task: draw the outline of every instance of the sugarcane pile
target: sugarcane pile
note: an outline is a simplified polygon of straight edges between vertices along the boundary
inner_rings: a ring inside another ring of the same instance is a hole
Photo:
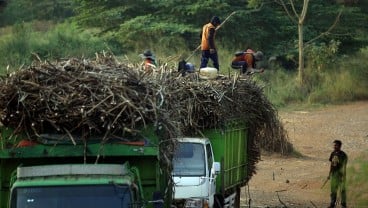
[[[139,134],[142,129],[149,125],[153,126],[157,129],[162,140],[167,140],[165,147],[162,151],[167,161],[171,156],[177,142],[173,139],[184,135],[188,136],[197,134],[207,128],[221,128],[227,120],[237,118],[243,120],[250,130],[250,136],[249,147],[252,155],[248,173],[252,174],[255,170],[254,164],[259,160],[260,147],[267,150],[285,153],[291,150],[291,146],[287,141],[287,136],[275,109],[262,92],[262,88],[251,81],[237,79],[236,77],[213,80],[199,80],[190,76],[183,77],[175,71],[161,66],[161,72],[148,73],[140,68],[121,63],[112,56],[99,54],[94,60],[74,58],[52,63],[45,61],[36,62],[13,73],[0,78],[0,110],[1,122],[4,126],[14,129],[15,133],[27,134],[29,138],[37,138],[40,134],[51,131],[64,134],[76,144],[73,134],[82,134],[86,141],[92,135],[103,135],[102,139],[105,143],[109,138],[118,136]]]

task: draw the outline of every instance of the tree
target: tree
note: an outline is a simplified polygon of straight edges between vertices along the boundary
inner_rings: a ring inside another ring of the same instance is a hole
[[[286,4],[284,0],[274,0],[277,2],[282,6],[285,11],[292,22],[298,26],[298,73],[299,83],[301,87],[304,85],[305,70],[304,55],[305,46],[304,37],[304,25],[306,18],[309,5],[309,0],[303,0],[300,13],[297,12],[297,9],[295,4],[293,0],[289,0],[289,5]],[[334,23],[328,28],[326,32],[321,33],[315,37],[308,41],[308,43],[310,43],[318,39],[327,34],[336,26],[339,19],[341,15],[341,10],[336,17],[336,19]]]
[[[34,20],[50,20],[59,21],[64,19],[73,15],[73,0],[66,0],[62,1],[54,0],[14,0],[8,1],[0,0],[0,21],[0,26],[11,25],[16,23],[27,22]],[[1,2],[6,2],[2,4]],[[3,4],[3,8],[1,8]]]
[[[267,38],[267,34],[279,34],[274,30],[278,27],[267,27],[267,24],[275,22],[276,18],[272,18],[273,12],[270,8],[266,8],[271,15],[259,12],[255,14],[263,17],[261,18],[255,18],[247,12],[254,8],[248,8],[248,0],[233,1],[227,0],[223,1],[213,0],[204,1],[188,0],[151,0],[125,1],[122,4],[119,0],[100,1],[76,0],[78,4],[76,21],[82,26],[87,27],[96,27],[101,29],[100,36],[110,35],[128,50],[157,45],[183,51],[185,48],[194,49],[200,42],[199,37],[202,26],[210,21],[212,16],[216,15],[223,19],[233,12],[237,12],[221,29],[217,34],[218,43],[233,48],[238,48],[243,49],[248,45],[258,48],[274,46],[275,43],[265,41]]]
[[[114,41],[122,47],[123,52],[132,51],[140,51],[146,48],[166,48],[165,52],[170,55],[174,52],[181,52],[187,49],[195,49],[200,42],[199,37],[202,26],[210,20],[212,16],[216,15],[223,19],[232,12],[236,11],[236,15],[232,16],[229,20],[218,32],[216,38],[219,45],[231,50],[240,50],[250,46],[256,50],[264,50],[267,54],[278,55],[290,55],[298,52],[294,42],[289,40],[298,40],[298,30],[301,37],[301,48],[307,47],[310,43],[320,41],[326,43],[333,39],[341,42],[340,46],[349,48],[352,43],[357,47],[364,43],[358,41],[352,31],[361,30],[362,26],[366,27],[363,20],[365,16],[355,10],[354,12],[344,9],[344,17],[340,16],[338,25],[335,19],[341,6],[333,0],[305,0],[305,5],[303,0],[241,0],[237,1],[225,0],[221,1],[217,0],[200,1],[192,0],[128,0],[124,1],[118,0],[99,0],[95,1],[85,0],[74,0],[76,4],[76,15],[74,19],[82,27],[99,29],[98,35]],[[254,7],[258,8],[263,5],[261,11],[249,13]],[[285,15],[285,7],[290,15]],[[352,19],[347,20],[348,15],[351,15]],[[331,30],[339,32],[334,35]],[[336,23],[329,31],[329,29],[334,22]],[[344,23],[343,27],[339,27],[340,23]],[[364,38],[365,32],[360,32]],[[298,65],[304,68],[304,63]],[[288,19],[292,19],[292,25]],[[362,20],[357,21],[357,17]],[[321,36],[314,40],[316,36]]]

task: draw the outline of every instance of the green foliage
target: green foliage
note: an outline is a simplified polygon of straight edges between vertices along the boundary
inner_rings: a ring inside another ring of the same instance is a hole
[[[361,52],[342,58],[333,62],[326,62],[329,64],[323,64],[320,69],[316,68],[308,67],[306,73],[306,85],[302,88],[298,88],[298,85],[295,73],[289,71],[288,73],[281,69],[268,69],[264,74],[258,75],[255,77],[259,83],[265,86],[264,89],[267,96],[276,106],[284,106],[295,102],[300,103],[304,102],[312,104],[323,103],[323,104],[332,103],[338,103],[356,100],[363,100],[368,99],[368,72],[365,67],[368,65],[368,48],[366,48],[361,50]]]
[[[323,73],[321,73],[319,77],[320,81],[315,88],[311,93],[309,97],[309,101],[313,103],[319,102],[320,103],[342,102],[347,101],[368,99],[368,72],[366,69],[368,62],[368,50],[367,48],[353,56],[343,58],[335,64],[331,65],[332,68]]]
[[[8,65],[20,66],[21,64],[26,62],[26,60],[30,59],[31,54],[30,53],[30,43],[29,41],[31,37],[31,28],[24,24],[16,24],[12,29],[12,34],[4,37],[0,41],[0,66],[4,67]]]
[[[368,153],[367,155],[366,153],[361,156],[355,160],[350,162],[348,166],[347,175],[347,191],[349,203],[351,207],[366,207],[368,204],[368,182],[367,184],[368,176],[367,174],[368,170],[368,162],[367,164],[368,157]]]
[[[65,0],[61,1],[55,0],[12,0],[7,2],[8,3],[4,11],[0,13],[0,20],[1,18],[0,26],[9,25],[17,23],[28,22],[34,20],[54,20],[58,21],[73,15],[73,0]]]
[[[281,6],[274,1],[252,0],[242,0],[238,1],[220,0],[197,1],[193,0],[101,0],[95,1],[85,0],[45,1],[12,0],[0,15],[0,26],[18,23],[13,27],[9,26],[0,30],[0,71],[8,65],[15,68],[23,64],[29,64],[33,58],[32,52],[39,54],[43,58],[51,59],[72,56],[91,56],[94,52],[109,48],[118,55],[123,56],[135,61],[140,61],[138,54],[150,47],[161,62],[170,61],[173,67],[180,58],[187,58],[200,43],[199,36],[202,26],[208,22],[213,15],[219,16],[223,21],[232,12],[237,11],[217,32],[216,43],[218,47],[221,73],[230,75],[234,72],[229,66],[234,52],[248,47],[263,51],[267,57],[272,56],[284,58],[297,57],[297,25],[292,23]],[[306,46],[306,87],[299,89],[295,72],[286,72],[282,69],[268,70],[263,74],[254,76],[263,85],[266,93],[273,102],[280,106],[295,102],[325,103],[367,98],[367,72],[363,67],[367,66],[368,24],[368,14],[367,3],[361,1],[350,6],[343,6],[332,1],[314,0],[310,2],[304,29]],[[333,24],[338,13],[343,8],[343,12],[335,28],[327,33],[323,33]],[[200,52],[198,51],[189,61],[199,66]],[[301,8],[301,1],[295,1],[298,13]],[[322,33],[325,35],[312,42],[308,42]],[[67,22],[61,25],[53,26],[58,20]],[[353,56],[361,47],[365,49]],[[63,18],[76,14],[67,20]]]
[[[327,44],[323,42],[319,44],[318,45],[314,43],[305,48],[306,56],[307,61],[308,59],[308,64],[310,68],[316,68],[321,73],[321,69],[325,66],[330,64],[334,62],[337,57],[336,54],[337,54],[340,43],[339,41],[332,40]]]
[[[182,0],[140,0],[136,1],[130,0],[122,2],[118,0],[102,1],[75,0],[77,16],[73,19],[80,25],[84,27],[95,27],[100,29],[102,37],[117,41],[122,47],[124,52],[141,51],[145,48],[153,48],[157,45],[169,48],[173,51],[196,48],[200,42],[199,35],[203,24],[207,23],[213,15],[217,15],[223,20],[231,13],[237,11],[217,33],[217,41],[225,48],[232,50],[240,50],[250,46],[256,50],[262,50],[269,54],[276,56],[283,55],[292,55],[296,54],[297,25],[292,23],[281,6],[274,1],[252,0],[231,1],[227,0],[223,1],[215,0],[206,1]],[[366,34],[368,28],[360,26],[367,20],[368,15],[363,12],[359,4],[354,7],[345,8],[343,14],[334,30],[327,33],[314,44],[318,45],[328,44],[332,38],[341,44],[341,48],[347,45],[361,46],[368,43],[368,39],[361,35],[359,39],[357,34]],[[341,6],[333,1],[316,0],[311,2],[306,21],[305,34],[306,41],[310,40],[324,32],[333,24]],[[295,1],[297,11],[301,9],[301,1]],[[340,50],[340,54],[345,54],[346,50]]]
[[[276,70],[266,70],[263,74],[255,75],[257,80],[259,84],[264,85],[264,91],[266,95],[271,101],[275,106],[281,107],[291,103],[298,102],[302,102],[305,98],[305,93],[298,86],[297,75],[293,72],[286,72],[280,68]]]
[[[43,59],[56,59],[64,57],[69,57],[92,56],[97,51],[109,48],[107,44],[101,39],[91,35],[90,31],[85,31],[81,32],[75,25],[66,23],[58,25],[47,32],[43,32],[33,31],[30,24],[18,24],[14,26],[11,34],[2,37],[0,43],[0,71],[3,71],[8,64],[11,68],[16,68],[23,64],[30,64],[34,57],[32,53],[38,54]]]
[[[212,16],[217,15],[223,20],[232,12],[237,11],[237,13],[219,30],[217,35],[218,41],[225,44],[229,47],[234,48],[249,46],[257,47],[268,46],[271,41],[265,42],[261,41],[261,38],[267,39],[267,33],[268,25],[272,24],[274,19],[269,13],[273,11],[268,6],[267,11],[260,12],[253,12],[262,17],[254,18],[247,8],[248,1],[220,1],[216,0],[206,1],[186,1],[182,0],[170,1],[166,0],[152,1],[128,1],[123,4],[113,3],[117,1],[94,1],[80,0],[77,10],[78,15],[75,19],[80,25],[88,27],[97,27],[104,31],[100,34],[105,36],[107,31],[114,31],[108,35],[113,34],[126,49],[133,50],[142,50],[142,45],[163,44],[163,38],[168,46],[179,48],[184,44],[185,48],[196,48],[200,42],[199,36],[201,29],[204,24],[208,23]],[[278,34],[275,27],[271,33]],[[254,26],[259,25],[259,28]]]

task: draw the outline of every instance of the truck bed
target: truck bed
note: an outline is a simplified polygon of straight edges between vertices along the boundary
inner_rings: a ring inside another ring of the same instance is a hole
[[[249,180],[247,172],[247,141],[248,137],[246,125],[241,123],[231,122],[223,129],[218,129],[210,130],[205,132],[205,136],[209,138],[212,144],[215,160],[216,161],[221,163],[221,172],[219,176],[217,186],[216,188],[218,192],[224,193],[232,191],[234,188],[245,185]]]

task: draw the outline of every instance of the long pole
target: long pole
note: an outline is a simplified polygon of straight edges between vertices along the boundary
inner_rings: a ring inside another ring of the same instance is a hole
[[[222,27],[220,26],[223,26],[228,20],[228,19],[236,13],[236,11],[233,12],[225,18],[225,20],[215,29],[216,31]],[[185,61],[187,61],[200,49],[201,45],[199,45],[192,53]]]
[[[324,182],[322,186],[321,187],[322,190],[323,188],[326,184],[328,182],[329,178],[327,178]]]

